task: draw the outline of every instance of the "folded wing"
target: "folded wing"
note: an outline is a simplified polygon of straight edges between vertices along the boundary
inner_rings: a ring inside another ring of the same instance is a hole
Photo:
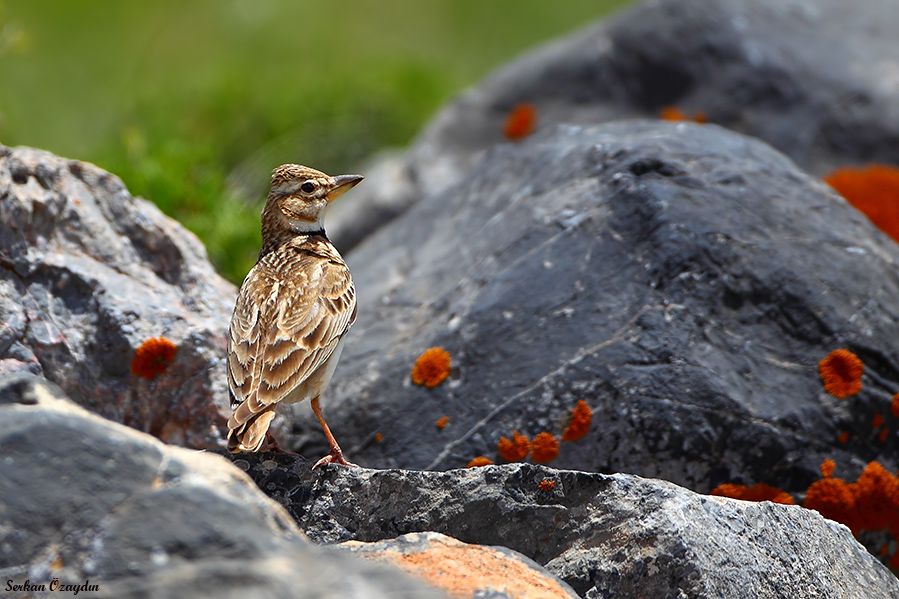
[[[355,292],[348,269],[343,262],[313,253],[299,255],[293,262],[286,277],[283,266],[276,270],[262,260],[249,274],[239,292],[229,332],[228,371],[229,386],[238,404],[228,421],[229,437],[239,437],[257,415],[268,414],[276,403],[283,399],[328,360],[340,340],[355,319],[356,311]]]

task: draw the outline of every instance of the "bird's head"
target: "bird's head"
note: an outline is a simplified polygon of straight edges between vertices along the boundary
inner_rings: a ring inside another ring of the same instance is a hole
[[[301,233],[322,230],[324,214],[328,205],[363,179],[361,175],[348,175],[330,176],[322,172],[305,166],[294,164],[285,164],[273,169],[271,187],[263,214],[263,234],[271,227]]]

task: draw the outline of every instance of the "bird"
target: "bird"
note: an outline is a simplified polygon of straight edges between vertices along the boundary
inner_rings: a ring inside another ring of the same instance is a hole
[[[347,332],[356,320],[357,310],[356,292],[348,266],[326,235],[323,224],[324,215],[330,203],[363,180],[361,175],[330,176],[318,170],[297,164],[284,164],[273,169],[270,188],[261,216],[262,244],[256,263],[248,273],[239,290],[229,328],[227,356],[228,383],[233,399],[233,409],[227,424],[227,443],[230,452],[259,452],[265,442],[278,449],[269,429],[279,405],[308,400],[328,442],[330,453],[316,462],[312,469],[330,463],[350,466],[322,414],[320,400],[336,368]]]

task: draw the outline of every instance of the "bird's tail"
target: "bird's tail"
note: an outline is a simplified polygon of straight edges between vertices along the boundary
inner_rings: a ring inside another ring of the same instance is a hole
[[[234,412],[228,422],[228,451],[233,452],[257,452],[261,448],[270,425],[275,415],[275,406],[273,405],[257,413],[250,413],[245,401]]]

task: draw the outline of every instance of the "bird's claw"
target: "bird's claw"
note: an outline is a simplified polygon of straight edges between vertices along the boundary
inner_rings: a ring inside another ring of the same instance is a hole
[[[341,452],[339,451],[333,451],[320,459],[312,466],[312,471],[320,467],[331,463],[351,467],[358,467],[357,465],[346,460]]]

